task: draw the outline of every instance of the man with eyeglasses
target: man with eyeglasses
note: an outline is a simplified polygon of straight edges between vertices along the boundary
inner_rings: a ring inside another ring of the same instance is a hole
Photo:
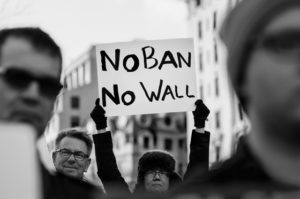
[[[53,152],[52,156],[55,167],[57,171],[69,176],[82,180],[84,180],[84,172],[86,172],[90,164],[91,160],[89,157],[91,153],[92,147],[92,141],[85,131],[82,131],[78,129],[69,129],[61,132],[58,136],[55,141],[55,146],[56,150]]]
[[[32,126],[36,133],[35,138],[37,139],[41,137],[48,122],[52,114],[52,111],[56,96],[61,90],[60,78],[62,67],[62,56],[60,48],[48,34],[39,28],[33,27],[23,27],[21,28],[10,28],[0,30],[0,119],[1,123],[24,123]],[[91,184],[60,174],[52,175],[42,163],[41,158],[38,158],[39,168],[36,172],[38,172],[41,180],[41,193],[44,199],[56,198],[60,199],[64,198],[93,198],[95,194],[102,193]],[[25,161],[20,153],[20,157],[17,156],[13,158],[20,159],[20,162]],[[13,171],[7,171],[14,175]],[[38,150],[36,154],[41,155]],[[22,170],[22,163],[19,168]]]
[[[218,169],[210,171],[202,181],[195,181],[188,184],[180,191],[184,192],[217,195],[222,195],[229,198],[300,198],[300,107],[300,0],[242,0],[227,17],[221,29],[221,37],[227,47],[228,53],[227,65],[229,77],[243,107],[249,116],[251,127],[249,135],[242,138],[235,154],[221,165]]]

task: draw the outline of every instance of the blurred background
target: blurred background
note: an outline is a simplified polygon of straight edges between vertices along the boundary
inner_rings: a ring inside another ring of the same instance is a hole
[[[95,132],[95,127],[89,115],[93,107],[98,94],[96,64],[94,49],[96,44],[140,40],[148,40],[182,38],[192,37],[194,41],[197,80],[199,96],[209,108],[211,112],[205,128],[211,132],[210,151],[210,166],[229,157],[234,152],[239,137],[249,131],[249,123],[232,89],[226,73],[226,53],[218,35],[222,21],[226,15],[239,1],[233,0],[78,0],[0,0],[0,27],[31,26],[39,26],[50,34],[61,47],[63,54],[63,72],[61,80],[67,87],[57,98],[52,118],[45,132],[48,149],[43,150],[43,158],[52,168],[48,148],[52,151],[54,146],[53,142],[61,129],[80,126],[87,129],[90,135]],[[182,175],[185,171],[188,160],[190,134],[193,128],[193,120],[191,112],[125,116],[109,118],[109,127],[113,134],[114,150],[119,168],[126,181],[130,184],[135,184],[137,172],[137,160],[146,150],[157,149],[165,150],[173,154],[177,161],[176,170]],[[92,155],[92,162],[86,177],[95,184],[99,183],[94,155]]]

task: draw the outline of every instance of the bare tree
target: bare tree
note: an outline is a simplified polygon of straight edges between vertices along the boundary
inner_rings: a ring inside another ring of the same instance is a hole
[[[32,0],[0,0],[0,22],[2,23],[9,19],[13,18],[14,17],[19,16],[26,13],[27,10],[29,9],[33,2]]]

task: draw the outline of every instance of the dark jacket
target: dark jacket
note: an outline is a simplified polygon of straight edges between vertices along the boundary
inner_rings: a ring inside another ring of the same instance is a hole
[[[130,193],[129,189],[127,184],[120,173],[117,166],[115,157],[113,151],[112,137],[110,131],[105,133],[93,135],[93,141],[94,139],[96,157],[98,172],[99,177],[103,183],[105,189],[108,194],[119,193]],[[201,170],[201,173],[208,171],[208,154],[210,133],[206,131],[204,135],[193,131],[192,134],[192,138],[190,148],[190,161],[185,175],[184,180],[189,178],[194,170]],[[170,176],[170,190],[171,190],[178,186],[179,183],[181,183],[181,178],[175,173]],[[144,185],[140,184],[136,184],[135,192],[140,193],[144,191]]]
[[[295,187],[293,187],[279,183],[269,177],[262,166],[250,150],[247,143],[247,137],[242,137],[239,142],[236,153],[229,159],[222,163],[219,167],[209,171],[204,175],[200,173],[200,174],[195,175],[195,177],[188,180],[177,190],[176,194],[194,193],[198,195],[203,195],[210,194],[217,195],[215,194],[221,195],[226,198],[239,198],[244,195],[253,191],[257,191],[262,193],[267,194],[271,193],[277,190],[282,191],[288,191],[295,190]]]
[[[41,168],[43,187],[43,199],[98,199],[102,198],[101,196],[103,195],[102,190],[89,183],[73,178],[66,176],[62,174],[58,173],[54,175],[49,173],[44,167],[41,163]]]

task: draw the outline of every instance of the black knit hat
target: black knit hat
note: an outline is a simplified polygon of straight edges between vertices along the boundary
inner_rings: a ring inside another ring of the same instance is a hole
[[[246,98],[242,95],[241,88],[245,79],[245,75],[246,67],[252,52],[253,46],[255,43],[255,39],[263,30],[268,23],[277,16],[286,10],[300,5],[300,0],[244,0],[238,4],[226,18],[222,26],[220,33],[221,38],[224,42],[227,48],[228,52],[227,64],[229,77],[230,77],[232,84],[237,93],[244,108],[246,108]]]

